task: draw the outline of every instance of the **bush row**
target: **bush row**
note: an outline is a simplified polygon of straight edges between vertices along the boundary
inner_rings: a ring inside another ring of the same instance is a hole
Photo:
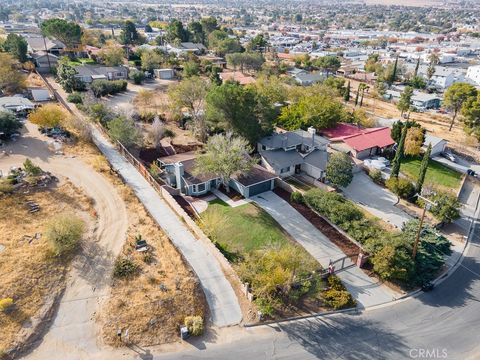
[[[91,85],[91,89],[95,97],[100,97],[108,95],[112,95],[127,90],[127,80],[117,80],[113,81],[105,80],[95,80]]]

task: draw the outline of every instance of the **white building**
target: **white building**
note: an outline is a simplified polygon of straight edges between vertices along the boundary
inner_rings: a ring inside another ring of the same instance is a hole
[[[476,65],[468,67],[466,75],[466,78],[472,81],[475,85],[480,86],[480,65]]]

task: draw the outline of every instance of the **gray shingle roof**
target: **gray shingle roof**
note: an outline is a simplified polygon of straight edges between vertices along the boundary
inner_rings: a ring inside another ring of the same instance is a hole
[[[302,164],[304,161],[302,157],[296,150],[285,151],[282,149],[277,150],[268,150],[260,151],[260,155],[273,167],[279,169],[285,168],[291,166]]]

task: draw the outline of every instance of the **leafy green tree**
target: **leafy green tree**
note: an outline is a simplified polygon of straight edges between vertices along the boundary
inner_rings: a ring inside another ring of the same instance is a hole
[[[314,66],[315,66],[322,70],[326,72],[327,76],[327,77],[331,74],[336,72],[340,67],[341,63],[338,57],[334,56],[322,56],[324,57],[320,57],[314,61]]]
[[[272,104],[281,104],[286,102],[288,98],[288,89],[285,83],[282,79],[277,76],[260,76],[253,85],[250,85],[255,87],[257,93],[267,99]]]
[[[77,47],[81,44],[82,30],[80,26],[77,23],[68,21],[63,19],[53,18],[55,19],[50,19],[43,22],[40,27],[43,35],[47,37],[56,39],[62,42],[68,48],[73,49]]]
[[[421,148],[424,142],[425,137],[424,133],[425,131],[423,128],[414,126],[409,128],[408,127],[404,150],[405,155],[415,156],[420,154]]]
[[[22,126],[21,122],[19,120],[12,112],[8,111],[0,110],[0,137],[4,137],[7,138],[14,133],[19,130]]]
[[[68,119],[68,115],[64,109],[60,106],[56,104],[50,103],[36,109],[28,115],[28,120],[37,125],[43,127],[58,127],[65,124],[67,119]]]
[[[408,128],[405,126],[403,128],[401,137],[397,147],[396,153],[392,163],[391,173],[391,177],[398,177],[402,160],[404,155],[404,146],[406,138]]]
[[[192,60],[189,61],[184,63],[183,66],[183,75],[186,79],[187,78],[194,76],[198,76],[200,73],[200,67],[198,63]]]
[[[299,101],[282,108],[278,121],[280,125],[288,130],[295,130],[301,128],[305,129],[311,125],[318,129],[334,127],[337,123],[347,119],[347,114],[343,105],[336,99],[329,95],[322,93],[305,95],[299,99]]]
[[[330,77],[323,82],[323,86],[324,85],[331,88],[335,91],[337,96],[344,96],[346,91],[345,82],[344,78]]]
[[[399,242],[386,243],[377,253],[376,251],[371,260],[373,267],[373,271],[385,280],[399,280],[405,282],[409,282],[413,275],[415,270],[415,265],[406,247]]]
[[[208,35],[214,31],[219,29],[218,25],[217,20],[215,17],[211,16],[209,17],[205,17],[200,20],[200,22],[202,26],[203,31],[206,37],[208,37]]]
[[[426,81],[420,76],[414,76],[409,82],[410,86],[414,88],[415,89],[425,89],[427,85]]]
[[[421,194],[425,178],[429,163],[432,148],[431,144],[429,144],[427,149],[423,156],[419,172],[418,178],[416,182],[416,192],[417,194]]]
[[[477,97],[471,97],[466,101],[462,107],[462,114],[464,118],[465,130],[468,133],[472,135],[480,141],[480,94],[478,94]]]
[[[263,34],[259,34],[250,40],[249,45],[250,50],[255,51],[265,49],[268,44],[268,42],[265,38]]]
[[[115,140],[119,141],[122,145],[128,148],[129,147],[141,145],[143,141],[143,137],[141,132],[136,126],[134,120],[120,116],[108,122],[107,127],[109,135]]]
[[[460,212],[461,204],[455,196],[451,194],[447,193],[437,193],[436,195],[432,196],[431,200],[435,203],[430,209],[430,211],[441,223],[446,224],[450,223],[460,218]]]
[[[209,48],[213,50],[217,55],[222,56],[227,55],[225,54],[232,53],[241,52],[244,50],[237,38],[230,38],[228,33],[224,31],[220,30],[215,30],[208,35],[208,40]]]
[[[26,79],[25,75],[18,71],[18,62],[13,58],[11,54],[5,53],[0,52],[0,90],[7,94],[16,94],[22,91],[26,88]]]
[[[347,86],[344,93],[343,98],[345,102],[348,102],[350,99],[351,86],[350,81],[348,81]]]
[[[189,35],[188,31],[184,28],[183,23],[177,19],[172,19],[168,25],[166,31],[166,35],[167,41],[171,42],[171,43],[178,39],[181,42],[187,42],[189,39]]]
[[[401,112],[401,117],[406,112],[410,111],[412,102],[413,91],[413,87],[407,86],[401,94],[400,99],[397,105],[397,107]]]
[[[209,84],[200,77],[194,76],[183,80],[180,83],[173,85],[169,88],[168,93],[173,112],[178,114],[182,113],[182,109],[187,109],[192,119],[194,127],[193,131],[200,141],[205,142],[207,137],[207,129],[204,112],[205,102],[206,97],[209,90]]]
[[[27,60],[27,56],[28,44],[25,39],[21,36],[16,34],[10,33],[3,44],[3,49],[10,54],[19,61],[23,63]]]
[[[453,110],[452,120],[450,124],[449,131],[451,131],[453,127],[455,119],[465,103],[470,99],[476,97],[478,92],[475,87],[469,84],[465,83],[458,82],[451,85],[444,94],[443,105],[452,112]]]
[[[68,94],[76,90],[77,91],[84,90],[85,86],[83,82],[76,78],[77,72],[73,66],[71,66],[67,57],[62,57],[58,62],[57,71],[56,78],[57,76],[57,81]]]
[[[145,77],[145,73],[141,71],[134,69],[136,70],[132,70],[129,74],[129,77],[135,84],[140,85],[144,81]]]
[[[397,143],[399,143],[402,133],[402,131],[405,125],[409,130],[412,127],[417,127],[425,131],[418,122],[417,122],[413,120],[407,120],[403,122],[399,120],[394,123],[393,123],[391,131],[391,136],[393,140]]]
[[[145,41],[144,37],[138,32],[135,25],[132,21],[128,20],[126,20],[123,25],[122,28],[120,36],[120,43],[126,45],[140,45],[144,43]]]
[[[272,131],[272,121],[276,111],[264,97],[257,93],[253,87],[243,87],[237,82],[226,81],[222,85],[212,88],[209,92],[206,99],[206,114],[208,122],[219,130],[232,131],[236,134],[245,138],[252,144],[256,144],[257,140]]]
[[[188,24],[188,30],[190,33],[190,40],[195,43],[200,43],[204,44],[205,42],[206,37],[201,22],[197,21],[194,21]]]
[[[125,51],[119,46],[115,44],[110,42],[104,47],[99,51],[98,56],[99,60],[107,66],[117,66],[121,65],[124,61],[125,57]]]
[[[353,178],[353,166],[352,161],[348,155],[343,153],[338,152],[331,155],[329,158],[326,169],[326,176],[327,180],[331,182],[335,186],[340,187],[344,187],[348,186],[351,182]]]
[[[246,173],[252,168],[256,161],[249,156],[253,149],[249,145],[247,140],[241,137],[236,137],[230,132],[215,135],[209,138],[204,149],[204,153],[197,157],[194,172],[196,174],[202,174],[206,173],[213,174],[219,177],[227,192],[229,192],[229,182],[232,176]]]
[[[153,51],[143,51],[140,56],[142,69],[146,71],[153,72],[154,69],[159,69],[164,61],[164,59],[162,55],[157,52]]]

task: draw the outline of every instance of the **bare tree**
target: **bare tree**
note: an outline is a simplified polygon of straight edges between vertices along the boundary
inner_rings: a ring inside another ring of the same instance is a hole
[[[164,136],[165,132],[165,128],[163,123],[161,121],[158,116],[156,116],[148,132],[148,139],[152,145],[156,148],[159,148],[161,145],[161,140]]]

